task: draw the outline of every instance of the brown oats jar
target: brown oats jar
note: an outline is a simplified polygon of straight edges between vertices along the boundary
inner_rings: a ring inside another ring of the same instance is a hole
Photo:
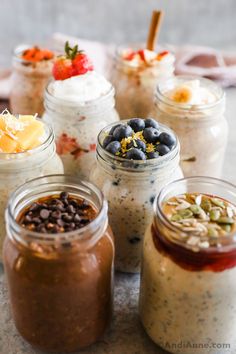
[[[78,182],[75,178],[62,175],[55,175],[35,179],[28,182],[16,190],[10,198],[6,212],[7,237],[4,246],[4,262],[10,297],[12,312],[16,327],[25,340],[41,350],[53,352],[71,352],[87,346],[93,343],[102,336],[110,321],[112,312],[114,247],[112,233],[108,226],[107,209],[107,203],[104,199],[102,193],[94,185],[84,182]],[[62,192],[67,192],[75,200],[81,200],[95,211],[94,218],[85,226],[73,231],[54,233],[42,233],[29,230],[21,225],[20,221],[25,211],[37,201],[58,196]]]

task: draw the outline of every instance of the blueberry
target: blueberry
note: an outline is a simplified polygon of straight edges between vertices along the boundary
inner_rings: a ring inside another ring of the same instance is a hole
[[[128,121],[130,122],[126,123],[135,131],[133,132],[138,132],[143,130],[145,127],[145,123],[143,119],[138,118],[134,118]]]
[[[114,155],[118,152],[120,151],[121,147],[121,146],[120,142],[116,141],[114,141],[110,142],[106,147],[105,150],[109,152]]]
[[[156,129],[152,127],[148,127],[150,128],[145,128],[143,131],[143,136],[145,140],[149,143],[153,143],[155,144],[158,140],[159,135],[159,131]]]
[[[171,148],[175,145],[176,141],[175,137],[172,135],[165,132],[163,132],[159,135],[158,139],[161,144],[165,144],[166,145],[170,148]]]
[[[159,157],[159,153],[157,152],[153,152],[155,151],[147,153],[148,160],[149,159],[153,159]]]
[[[127,159],[138,160],[144,160],[146,159],[146,155],[140,150],[136,148],[133,148],[131,149],[127,152],[126,157]]]
[[[132,140],[128,145],[127,143],[127,148],[130,149],[134,147],[135,148],[137,148],[143,151],[144,153],[146,150],[146,145],[142,140],[138,139],[136,140]]]
[[[126,138],[132,135],[133,131],[131,127],[129,126],[123,125],[118,126],[116,129],[115,129],[113,133],[113,138],[114,136],[115,140],[120,141],[124,138]]]
[[[115,125],[110,129],[109,134],[109,135],[113,135],[114,130],[118,127],[123,125],[121,124],[117,124]]]
[[[158,122],[151,118],[147,118],[146,120],[145,118],[145,127],[147,128],[151,127],[157,129],[159,128],[159,126]]]
[[[156,148],[156,151],[160,154],[158,155],[162,156],[166,154],[170,151],[170,148],[166,145],[162,144],[158,144]]]
[[[112,135],[108,135],[104,138],[103,143],[103,148],[106,148],[107,145],[114,140],[113,136]]]

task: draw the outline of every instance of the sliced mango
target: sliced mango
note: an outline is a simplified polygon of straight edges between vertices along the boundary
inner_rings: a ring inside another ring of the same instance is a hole
[[[15,153],[20,152],[31,149],[40,145],[40,139],[44,134],[44,127],[43,123],[38,120],[36,120],[35,116],[31,116],[27,115],[17,118],[9,113],[0,115],[0,152],[9,153]]]

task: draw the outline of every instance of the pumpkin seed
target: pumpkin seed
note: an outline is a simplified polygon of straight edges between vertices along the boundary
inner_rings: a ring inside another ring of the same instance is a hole
[[[193,204],[192,206],[191,204],[190,210],[194,213],[192,214],[199,215],[200,214],[202,209],[201,208],[199,205],[195,204]]]
[[[184,219],[186,219],[192,217],[193,215],[192,211],[188,209],[181,209],[183,210],[179,210],[178,214]]]
[[[180,214],[175,214],[171,216],[171,221],[172,221],[176,222],[177,220],[177,222],[182,220],[182,218]]]
[[[221,214],[219,210],[215,209],[213,210],[211,210],[209,215],[211,220],[214,221],[216,221],[220,218]]]
[[[209,200],[207,199],[203,199],[201,203],[201,207],[204,211],[209,212],[211,209],[211,204]]]
[[[214,228],[208,228],[208,236],[213,238],[218,237],[218,231]]]
[[[222,224],[221,228],[228,233],[232,232],[231,231],[231,225],[227,224],[223,225]]]
[[[234,222],[235,222],[233,218],[227,217],[220,217],[217,221],[218,223],[223,224],[234,224]]]
[[[224,202],[223,201],[218,199],[219,198],[211,198],[211,201],[213,204],[222,208],[225,208]]]

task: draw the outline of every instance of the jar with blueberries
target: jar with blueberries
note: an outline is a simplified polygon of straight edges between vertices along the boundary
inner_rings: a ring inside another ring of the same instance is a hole
[[[104,95],[96,99],[81,103],[82,102],[71,101],[53,96],[53,80],[48,86],[45,92],[45,113],[43,118],[52,124],[55,132],[57,148],[57,152],[63,161],[64,169],[66,174],[78,176],[79,178],[87,180],[92,167],[95,162],[96,143],[98,132],[108,124],[115,122],[119,120],[119,116],[114,107],[115,103],[114,95],[115,91],[113,87]]]
[[[97,148],[97,166],[91,173],[90,178],[103,192],[105,197],[108,201],[109,207],[109,221],[113,231],[115,238],[116,253],[115,264],[116,269],[125,272],[139,273],[140,269],[142,242],[145,230],[151,221],[152,215],[152,205],[156,195],[158,194],[161,188],[170,182],[183,176],[179,163],[179,154],[180,148],[178,139],[174,132],[167,127],[158,123],[152,119],[144,119],[135,118],[130,120],[122,121],[122,124],[112,124],[104,128],[100,133],[98,137]]]

